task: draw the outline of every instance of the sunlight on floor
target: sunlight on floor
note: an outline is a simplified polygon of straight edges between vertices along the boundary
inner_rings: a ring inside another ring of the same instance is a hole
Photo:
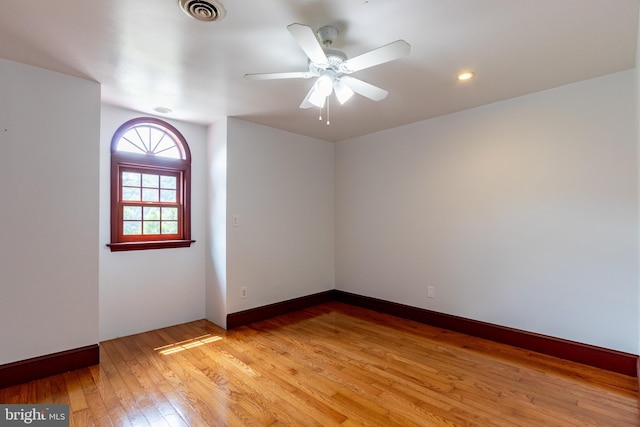
[[[163,346],[155,348],[154,347],[154,351],[156,351],[163,355],[168,355],[172,354],[213,342],[218,341],[224,339],[220,336],[216,336],[209,334],[202,336],[187,340]]]

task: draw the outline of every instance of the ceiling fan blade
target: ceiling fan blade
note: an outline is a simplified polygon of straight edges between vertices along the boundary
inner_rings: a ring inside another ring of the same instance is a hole
[[[244,78],[251,80],[259,80],[282,79],[307,78],[313,77],[313,74],[307,71],[302,72],[291,72],[269,73],[245,74]]]
[[[344,84],[357,93],[363,96],[375,101],[379,101],[383,99],[388,95],[388,91],[385,90],[366,82],[349,76],[342,76],[340,80]]]
[[[287,28],[291,34],[296,40],[304,52],[313,63],[322,64],[328,63],[328,60],[324,51],[312,29],[310,27],[300,24],[295,23],[287,26]]]
[[[410,53],[410,45],[403,40],[398,40],[396,41],[381,47],[370,51],[350,59],[341,64],[341,70],[346,73],[350,73],[404,57]]]

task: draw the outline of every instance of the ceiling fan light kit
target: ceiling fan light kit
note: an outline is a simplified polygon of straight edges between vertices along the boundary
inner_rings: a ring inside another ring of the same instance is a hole
[[[340,50],[331,48],[338,34],[337,28],[330,26],[324,26],[319,29],[316,36],[311,28],[305,25],[295,23],[286,27],[308,57],[308,71],[283,72],[279,73],[246,74],[245,78],[253,80],[287,79],[296,78],[316,78],[315,82],[301,103],[300,108],[304,109],[313,107],[324,108],[328,98],[333,92],[341,105],[347,102],[355,93],[375,101],[380,101],[388,95],[387,91],[364,81],[350,76],[352,73],[407,56],[410,52],[410,45],[403,40],[398,40],[350,59]]]
[[[340,80],[335,82],[333,86],[335,94],[338,100],[341,105],[345,103],[353,96],[355,92],[348,86]]]

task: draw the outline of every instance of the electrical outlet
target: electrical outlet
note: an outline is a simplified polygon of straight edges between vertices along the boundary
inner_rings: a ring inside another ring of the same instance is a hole
[[[232,226],[235,227],[239,227],[240,225],[240,218],[238,214],[232,216]]]
[[[247,298],[247,287],[241,287],[241,298]]]
[[[435,298],[435,288],[432,286],[427,286],[426,293],[427,298]]]

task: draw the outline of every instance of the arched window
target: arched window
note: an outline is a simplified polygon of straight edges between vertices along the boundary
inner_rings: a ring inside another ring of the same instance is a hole
[[[114,251],[186,247],[191,246],[190,217],[190,182],[191,154],[186,141],[177,129],[164,121],[153,118],[137,118],[127,122],[118,128],[113,137],[111,145],[111,242],[108,246]]]

